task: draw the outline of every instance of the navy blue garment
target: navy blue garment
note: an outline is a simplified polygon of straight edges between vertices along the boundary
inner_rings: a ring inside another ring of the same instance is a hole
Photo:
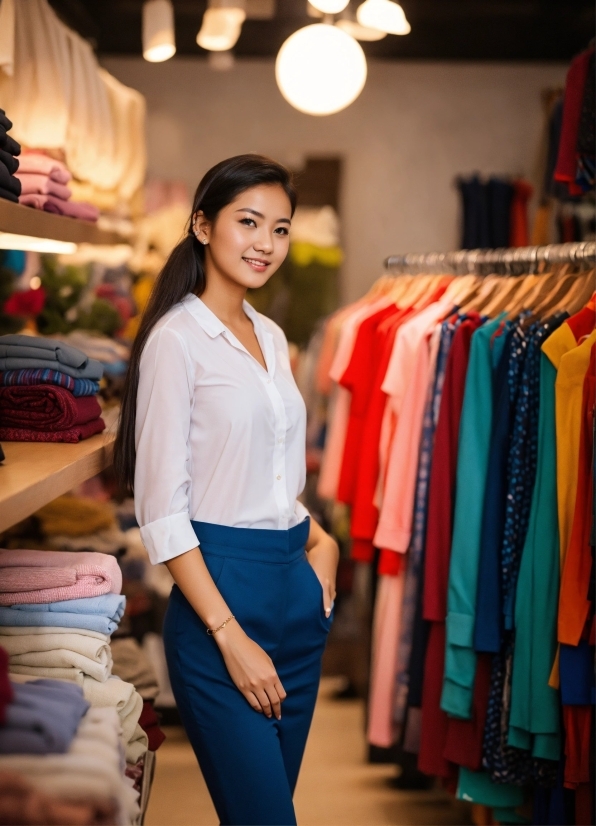
[[[477,174],[468,179],[459,179],[457,183],[462,198],[463,226],[461,247],[464,249],[487,248],[491,246],[490,239],[489,216],[486,186],[480,180]]]
[[[511,217],[511,207],[514,191],[513,185],[507,181],[492,176],[487,183],[488,219],[489,223],[490,247],[509,247]]]
[[[594,646],[589,645],[587,641],[582,639],[577,646],[565,644],[560,644],[560,665],[559,669],[560,677],[561,700],[564,705],[589,705],[595,703]]]
[[[512,354],[512,347],[516,346],[517,336],[512,329],[505,334],[506,340],[501,358],[493,376],[493,417],[482,519],[474,639],[474,647],[477,652],[497,653],[501,649],[503,625],[501,570],[500,550],[503,538],[506,499],[508,446],[513,405],[508,378],[509,364]]]
[[[82,718],[91,705],[85,700],[80,686],[63,681],[50,679],[42,679],[22,684],[12,683],[14,698],[6,707],[6,722],[0,729],[0,754],[33,754],[42,755],[67,752],[75,735]]]
[[[321,660],[331,622],[324,612],[322,587],[304,552],[309,530],[309,519],[288,530],[272,530],[235,528],[200,522],[192,522],[209,572],[230,609],[248,636],[264,649],[272,659],[288,698],[282,703],[281,721],[254,711],[232,681],[218,645],[177,586],[173,587],[164,623],[164,641],[170,678],[180,715],[203,774],[221,823],[230,826],[290,826],[296,823],[292,799],[314,709],[320,677]]]
[[[562,317],[542,323],[535,324],[525,331],[521,325],[515,330],[508,371],[509,393],[516,398],[507,462],[507,496],[501,555],[501,579],[503,591],[503,609],[504,631],[502,649],[494,656],[483,748],[483,766],[488,769],[494,782],[524,785],[532,778],[542,785],[553,785],[558,763],[533,757],[529,752],[509,746],[507,742],[510,706],[512,665],[515,637],[513,629],[513,612],[517,579],[521,557],[527,531],[536,470],[540,389],[540,358],[542,342],[563,321]]]

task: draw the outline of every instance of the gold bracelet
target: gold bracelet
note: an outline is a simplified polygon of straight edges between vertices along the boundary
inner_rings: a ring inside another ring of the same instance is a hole
[[[225,627],[231,620],[235,619],[234,615],[230,615],[221,625],[214,629],[207,628],[206,631],[208,635],[213,635]]]

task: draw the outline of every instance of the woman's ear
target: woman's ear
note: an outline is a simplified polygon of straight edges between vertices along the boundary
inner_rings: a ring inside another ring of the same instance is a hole
[[[211,228],[211,223],[205,216],[202,210],[198,210],[193,216],[192,225],[193,233],[200,242],[205,245],[209,243],[210,232]]]

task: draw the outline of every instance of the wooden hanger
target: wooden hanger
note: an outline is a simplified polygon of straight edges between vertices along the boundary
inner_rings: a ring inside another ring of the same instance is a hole
[[[506,309],[512,302],[515,296],[521,288],[523,283],[523,276],[508,276],[503,278],[500,287],[493,296],[489,303],[483,309],[483,314],[492,317],[496,317]]]

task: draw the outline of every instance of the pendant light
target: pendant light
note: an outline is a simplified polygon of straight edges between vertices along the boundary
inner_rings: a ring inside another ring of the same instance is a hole
[[[375,28],[396,35],[405,35],[412,31],[401,6],[392,0],[366,0],[357,8],[357,20],[362,26]]]
[[[342,18],[334,24],[355,39],[364,42],[371,42],[381,40],[387,36],[387,32],[377,29],[360,25],[359,23],[348,18]]]
[[[162,62],[172,57],[176,52],[173,8],[171,0],[146,0],[143,5],[142,14],[142,29],[143,57],[150,62]]]
[[[308,0],[311,6],[324,14],[337,14],[343,11],[348,4],[349,0]]]
[[[282,95],[292,106],[302,112],[313,115],[328,115],[342,110],[353,102],[361,92],[365,84],[367,73],[366,57],[359,43],[339,28],[328,24],[313,24],[300,29],[292,34],[281,47],[276,60],[276,79]]]
[[[245,0],[209,0],[209,4],[204,14],[201,27],[196,38],[196,42],[200,47],[209,51],[229,51],[236,43],[240,35],[242,25],[246,17]]]

